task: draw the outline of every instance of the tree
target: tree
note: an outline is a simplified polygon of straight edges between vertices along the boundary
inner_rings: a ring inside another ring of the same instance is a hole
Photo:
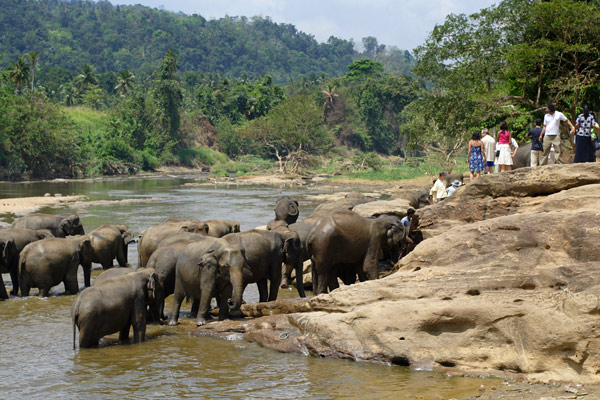
[[[378,76],[383,72],[383,68],[381,64],[373,61],[369,59],[363,59],[354,62],[347,67],[349,71],[345,74],[344,79],[348,81],[353,81],[363,79],[369,77],[374,77]]]
[[[31,63],[30,68],[31,66],[31,88],[32,92],[34,91],[35,75],[37,65],[39,61],[39,52],[31,51],[27,54],[27,55]]]
[[[177,74],[179,69],[177,56],[173,50],[168,50],[164,57],[158,70],[154,82],[154,87],[152,94],[156,103],[156,117],[159,130],[158,147],[169,152],[176,146],[179,145],[180,139],[179,135],[180,117],[180,109],[183,98],[182,89]]]
[[[241,129],[241,134],[262,144],[277,158],[280,172],[296,172],[306,159],[306,154],[314,153],[324,149],[330,145],[332,141],[331,135],[323,128],[323,112],[308,94],[300,94],[287,99],[282,103],[276,106],[265,116],[251,121],[248,125]]]
[[[134,84],[135,76],[131,71],[127,70],[121,70],[117,75],[117,83],[114,89],[118,92],[120,96],[124,96],[132,90]]]
[[[18,94],[20,90],[21,85],[29,80],[30,72],[29,66],[27,64],[24,56],[18,58],[16,62],[11,63],[11,66],[8,72],[9,73],[9,77],[15,84],[15,93]]]
[[[99,83],[98,79],[96,75],[96,71],[94,67],[87,63],[85,63],[82,68],[81,72],[75,77],[75,82],[82,93],[88,85],[96,85]]]

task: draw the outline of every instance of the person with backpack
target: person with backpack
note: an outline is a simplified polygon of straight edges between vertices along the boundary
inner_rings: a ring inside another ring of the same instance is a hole
[[[542,118],[537,118],[535,122],[536,127],[529,130],[527,134],[531,139],[531,147],[530,166],[532,167],[540,165],[541,157],[543,150],[542,141],[541,143],[540,137],[542,130]]]

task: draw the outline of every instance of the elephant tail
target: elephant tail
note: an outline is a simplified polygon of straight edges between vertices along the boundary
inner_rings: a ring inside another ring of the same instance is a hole
[[[77,297],[74,304],[72,312],[72,319],[73,339],[73,348],[75,351],[76,347],[76,325],[78,325],[79,309],[79,305],[78,303],[79,297]]]

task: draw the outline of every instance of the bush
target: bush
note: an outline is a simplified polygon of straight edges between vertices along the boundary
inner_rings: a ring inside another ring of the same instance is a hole
[[[149,149],[145,149],[142,151],[137,151],[136,156],[139,165],[143,170],[148,171],[152,171],[156,169],[160,164],[159,160]]]
[[[210,166],[214,165],[218,163],[225,163],[229,161],[229,158],[224,154],[213,150],[209,148],[199,147],[200,148],[188,149],[180,149],[179,155],[182,163],[186,165],[195,166],[205,165],[206,166]]]

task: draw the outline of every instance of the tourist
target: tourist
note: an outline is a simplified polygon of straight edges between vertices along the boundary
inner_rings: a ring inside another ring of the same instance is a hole
[[[542,118],[537,118],[535,122],[536,127],[529,130],[527,134],[531,139],[531,147],[530,166],[532,167],[540,165],[541,156],[543,149],[540,137],[542,130]]]
[[[483,142],[480,140],[481,136],[479,131],[475,131],[472,136],[472,140],[469,142],[468,157],[469,166],[470,174],[470,180],[480,177],[480,173],[484,170],[485,151]]]
[[[415,211],[412,207],[407,210],[407,215],[401,219],[401,222],[404,227],[405,231],[405,240],[399,255],[398,261],[414,249],[415,245],[415,241],[413,239],[413,234],[412,225],[415,213]]]
[[[484,128],[481,132],[482,137],[481,140],[484,146],[485,160],[485,164],[484,166],[486,174],[490,174],[494,172],[494,163],[495,159],[496,143],[494,137],[490,136],[487,128]]]
[[[439,172],[439,178],[435,182],[430,192],[432,196],[432,200],[434,204],[447,198],[446,187],[445,181],[447,176],[447,172]]]
[[[574,163],[595,162],[595,147],[594,142],[592,139],[592,129],[598,130],[594,115],[590,113],[588,104],[583,104],[583,112],[577,117],[574,130],[576,131],[576,145]]]
[[[508,130],[508,126],[506,121],[503,121],[500,126],[500,130],[498,134],[498,140],[497,151],[499,152],[498,157],[498,163],[497,161],[499,167],[498,172],[509,171],[512,169],[513,161],[513,157],[515,156],[518,146],[515,147],[516,141],[512,140],[511,134]],[[511,153],[511,145],[515,149]]]
[[[554,104],[548,104],[546,108],[546,113],[544,117],[543,124],[544,125],[539,139],[542,140],[543,150],[541,162],[541,165],[546,165],[548,162],[548,158],[551,148],[554,147],[555,157],[555,163],[562,163],[560,156],[561,150],[560,129],[559,131],[561,121],[566,121],[571,128],[571,132],[574,132],[574,126],[568,118],[564,114],[559,111],[556,111]]]
[[[462,183],[458,180],[454,180],[451,185],[450,187],[447,191],[448,197],[452,195],[458,188],[458,187],[462,186]]]

